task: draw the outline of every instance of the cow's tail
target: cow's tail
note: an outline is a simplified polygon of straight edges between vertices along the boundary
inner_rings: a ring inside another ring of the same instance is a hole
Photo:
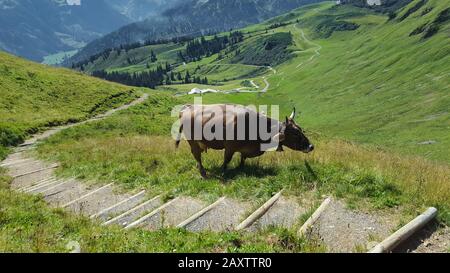
[[[182,139],[183,129],[184,131],[183,122],[183,118],[184,112],[192,107],[192,105],[185,105],[181,108],[179,116],[181,124],[179,130],[176,140],[176,141],[175,145],[177,149],[178,149]]]
[[[183,130],[183,124],[180,125],[179,133],[178,133],[175,145],[176,149],[178,149],[181,142]]]

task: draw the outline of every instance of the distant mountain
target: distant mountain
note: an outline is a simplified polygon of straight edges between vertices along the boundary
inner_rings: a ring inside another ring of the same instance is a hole
[[[77,1],[55,0],[0,0],[0,48],[14,54],[36,61],[41,61],[44,56],[55,53],[80,48],[89,42],[126,24],[130,23],[131,19],[122,14],[116,9],[112,5],[108,0],[81,0],[81,5],[69,5],[68,2],[72,3]]]
[[[156,15],[160,14],[164,11],[183,1],[184,0],[109,0],[108,2],[117,10],[122,14],[126,16],[133,21],[140,21]]]
[[[153,16],[148,19],[122,27],[122,28],[90,43],[71,59],[67,64],[80,61],[107,48],[116,47],[121,45],[140,41],[164,38],[169,38],[182,35],[196,35],[204,33],[228,30],[232,28],[238,28],[257,23],[301,6],[322,1],[320,0],[185,0],[174,6],[158,16]],[[113,0],[116,1],[127,1],[125,0]]]

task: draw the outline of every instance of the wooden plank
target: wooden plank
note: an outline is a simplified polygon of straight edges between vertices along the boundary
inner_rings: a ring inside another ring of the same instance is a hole
[[[299,236],[305,236],[310,229],[312,228],[315,223],[320,217],[322,213],[323,213],[330,203],[331,203],[332,199],[331,197],[326,198],[319,207],[313,214],[304,224],[300,229],[299,232]]]
[[[51,195],[46,193],[50,192],[55,189],[59,187],[72,182],[76,180],[74,179],[70,179],[68,180],[58,180],[59,183],[51,185],[51,187],[37,190],[37,192],[45,197],[47,197]]]
[[[26,186],[17,189],[15,190],[20,191],[24,192],[27,191],[32,188],[45,184],[52,181],[56,180],[56,178],[54,177],[50,177],[48,178],[43,179],[39,181],[38,181],[32,185]]]
[[[159,195],[139,205],[134,208],[130,209],[130,210],[123,213],[117,216],[112,219],[107,221],[102,224],[104,226],[109,225],[124,217],[129,215],[137,211],[151,203],[155,201],[159,198],[161,198],[161,196]]]
[[[26,158],[24,159],[12,160],[8,161],[8,160],[3,161],[0,165],[0,167],[4,167],[2,168],[8,167],[14,165],[19,165],[27,163],[30,161],[38,162],[40,162],[33,158]]]
[[[99,212],[95,214],[90,216],[91,219],[93,219],[101,216],[108,213],[113,210],[137,198],[138,198],[144,194],[145,194],[146,191],[144,190],[138,193],[114,205]]]
[[[61,207],[66,208],[87,198],[107,188],[111,187],[114,183],[111,183],[107,185],[99,188],[90,192],[85,195],[78,198],[68,203]]]
[[[281,197],[283,190],[282,190],[270,199],[263,205],[259,208],[240,224],[237,226],[235,230],[239,231],[245,229],[249,227],[264,215],[279,199]]]
[[[211,210],[221,203],[226,199],[226,197],[222,197],[212,204],[205,208],[201,210],[178,225],[177,224],[177,228],[184,228],[188,225],[196,220]]]
[[[55,184],[59,182],[59,180],[54,177],[53,177],[49,179],[48,179],[43,182],[30,187],[28,187],[22,190],[18,190],[26,193],[27,193],[35,191],[41,189],[41,188],[49,186]]]
[[[409,238],[415,233],[421,229],[437,216],[438,211],[435,207],[431,207],[422,214],[413,220],[393,234],[369,251],[369,253],[387,253],[391,252],[400,244],[405,241]]]
[[[164,204],[150,213],[140,218],[134,222],[126,226],[124,229],[128,229],[140,226],[143,223],[148,219],[155,215],[172,204],[181,199],[178,197]]]
[[[58,168],[59,165],[58,164],[54,164],[48,167],[44,168],[43,168],[36,170],[21,174],[13,176],[12,176],[14,179],[30,175],[41,172],[52,169],[54,169]]]

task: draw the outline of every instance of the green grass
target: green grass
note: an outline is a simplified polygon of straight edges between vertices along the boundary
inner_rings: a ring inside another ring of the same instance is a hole
[[[250,160],[245,168],[237,169],[238,162],[237,155],[231,166],[231,170],[222,178],[220,168],[223,158],[222,152],[211,151],[204,155],[205,166],[210,171],[210,179],[202,180],[199,174],[194,160],[186,143],[177,151],[174,147],[174,142],[170,137],[170,130],[174,120],[169,116],[173,105],[183,104],[184,100],[175,99],[162,94],[152,94],[149,101],[101,121],[66,130],[48,140],[37,148],[39,155],[45,159],[62,162],[60,175],[101,182],[112,181],[126,189],[146,189],[154,194],[162,194],[170,197],[182,195],[196,196],[211,202],[224,195],[243,200],[252,200],[261,204],[281,189],[286,189],[286,194],[308,198],[320,198],[324,194],[331,194],[347,200],[350,204],[369,209],[387,209],[400,206],[413,210],[412,214],[427,206],[441,206],[443,222],[450,221],[447,214],[450,203],[448,196],[449,187],[447,182],[450,172],[448,166],[439,166],[418,158],[402,157],[370,147],[366,148],[337,140],[328,140],[319,134],[313,134],[311,138],[319,149],[313,156],[307,156],[289,150],[283,154],[269,153],[258,159]]]
[[[97,70],[106,70],[109,72],[116,71],[134,73],[156,68],[159,63],[163,65],[167,62],[172,63],[177,62],[177,52],[183,48],[181,45],[173,44],[169,44],[153,45],[141,47],[127,51],[123,50],[119,53],[117,51],[113,51],[106,59],[102,56],[85,66],[85,71],[90,73]],[[157,55],[158,61],[153,63],[151,61],[151,50]],[[146,68],[148,64],[150,68]]]
[[[254,42],[246,46],[242,47],[242,51],[234,56],[231,61],[233,63],[238,63],[256,65],[270,65],[274,66],[282,63],[286,61],[292,57],[291,52],[289,52],[288,47],[293,44],[292,38],[292,34],[287,32],[277,32],[279,33],[270,34],[259,38]]]
[[[6,154],[7,147],[22,142],[27,135],[46,127],[82,120],[128,101],[133,100],[138,93],[138,89],[108,82],[89,77],[82,74],[65,69],[53,68],[31,62],[0,52],[0,88],[1,92],[0,101],[0,159]]]

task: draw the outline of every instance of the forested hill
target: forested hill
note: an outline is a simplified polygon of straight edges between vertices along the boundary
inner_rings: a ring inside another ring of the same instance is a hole
[[[118,47],[123,44],[128,44],[139,41],[152,40],[163,38],[170,38],[182,35],[194,35],[198,36],[202,34],[224,31],[233,28],[239,28],[262,21],[304,5],[322,1],[318,0],[211,0],[207,1],[193,0],[189,0],[182,3],[175,7],[166,11],[163,15],[152,17],[147,20],[125,26],[120,29],[90,43],[81,51],[65,64],[69,65],[74,62],[79,62],[91,56],[108,48]]]

